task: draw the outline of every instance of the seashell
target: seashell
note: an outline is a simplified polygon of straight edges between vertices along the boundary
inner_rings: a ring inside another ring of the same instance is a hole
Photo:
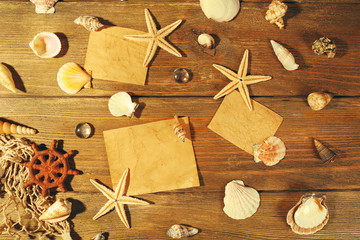
[[[0,65],[0,84],[1,84],[8,89],[13,92],[16,93],[17,89],[16,91],[15,83],[13,79],[11,71],[2,63]]]
[[[334,58],[336,51],[336,47],[335,43],[331,40],[325,37],[323,37],[313,42],[312,49],[315,53],[315,54],[320,55],[324,53],[326,53],[329,59],[330,58]]]
[[[176,124],[174,126],[174,132],[176,136],[182,140],[182,142],[185,142],[186,132],[180,123],[178,119],[178,117],[176,114],[174,117],[176,121]]]
[[[257,162],[263,161],[265,165],[270,166],[276,165],[277,163],[285,157],[286,149],[285,145],[284,144],[281,139],[274,136],[271,136],[264,140],[263,144],[254,145],[254,161]]]
[[[331,100],[332,99],[332,95],[327,93],[321,92],[316,92],[309,94],[307,98],[308,103],[311,108],[316,111],[323,109]]]
[[[227,22],[232,20],[238,13],[240,9],[240,1],[238,0],[200,0],[200,6],[207,18],[212,19],[218,22]]]
[[[31,2],[35,4],[36,7],[35,12],[39,14],[50,14],[55,12],[55,8],[53,7],[58,0],[30,0]]]
[[[293,55],[284,47],[278,43],[273,40],[270,40],[271,44],[276,55],[278,59],[286,70],[290,71],[298,69],[299,65],[295,63],[295,59]]]
[[[91,88],[91,72],[87,72],[82,69],[78,64],[71,62],[64,64],[59,70],[57,76],[57,81],[60,88],[65,92],[69,94],[74,94],[81,90],[83,87],[86,88]]]
[[[92,238],[90,239],[93,240],[105,240],[105,237],[101,232],[99,233],[95,236]]]
[[[37,130],[23,126],[3,121],[0,121],[0,134],[22,134],[33,135],[37,133]]]
[[[199,230],[193,227],[192,227],[181,225],[176,224],[172,226],[171,227],[166,233],[167,236],[172,238],[174,239],[178,239],[190,237],[196,235],[199,231]]]
[[[273,23],[277,25],[280,29],[283,29],[284,27],[284,22],[282,17],[286,14],[288,8],[286,4],[279,0],[273,0],[271,4],[268,7],[268,9],[265,15],[265,19],[271,23]]]
[[[300,201],[288,212],[287,217],[287,223],[291,228],[293,232],[303,235],[308,234],[312,234],[322,229],[327,223],[329,219],[329,214],[328,209],[325,203],[326,196],[323,194],[307,193],[301,197]]]
[[[135,112],[139,105],[139,104],[132,102],[131,97],[128,93],[124,92],[120,92],[111,96],[108,103],[108,107],[112,115],[117,117],[122,116],[126,116],[131,118],[133,117]]]
[[[54,223],[65,220],[66,219],[70,216],[72,203],[64,199],[58,199],[55,203],[50,206],[39,218],[39,220],[41,220],[46,221],[50,223]]]
[[[84,27],[86,30],[91,31],[99,31],[104,25],[100,23],[99,19],[97,17],[91,16],[81,16],[74,20],[74,23],[78,24]]]
[[[29,44],[30,47],[36,55],[42,58],[51,58],[56,56],[60,53],[61,49],[61,42],[59,38],[56,34],[48,32],[42,32],[38,34],[37,34]]]
[[[226,185],[225,189],[224,206],[223,211],[230,217],[238,220],[247,218],[253,215],[257,210],[260,204],[260,197],[258,192],[254,188],[244,186],[243,181],[239,180],[233,180]]]
[[[319,141],[315,139],[314,138],[314,143],[316,150],[317,150],[319,155],[321,159],[324,163],[328,161],[333,162],[335,160],[336,154],[331,150],[325,146]]]
[[[214,39],[211,35],[204,33],[199,35],[197,40],[200,45],[205,48],[210,49],[214,48],[215,44],[215,40]]]

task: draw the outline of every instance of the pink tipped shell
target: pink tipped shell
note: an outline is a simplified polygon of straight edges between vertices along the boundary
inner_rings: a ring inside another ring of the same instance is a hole
[[[75,23],[84,27],[86,30],[91,31],[99,31],[104,25],[100,23],[99,19],[97,17],[91,16],[81,16],[74,20],[74,24]]]
[[[58,0],[30,0],[31,2],[35,4],[36,7],[35,12],[39,14],[50,14],[55,12],[55,8],[53,7]]]
[[[281,139],[274,136],[271,136],[264,140],[264,142],[260,145],[255,145],[254,148],[254,161],[256,162],[263,161],[265,165],[270,166],[276,165],[277,163],[285,157],[286,149],[286,148],[284,144],[281,140]]]
[[[61,42],[59,38],[56,34],[48,32],[42,32],[38,34],[37,34],[30,43],[29,45],[36,55],[42,58],[51,58],[56,56],[60,53],[61,49]]]
[[[32,135],[37,133],[38,132],[34,129],[26,127],[20,125],[14,124],[8,122],[0,121],[0,134],[21,134]]]
[[[321,92],[316,92],[309,94],[307,98],[308,103],[311,108],[316,111],[323,109],[331,100],[332,99],[332,95],[327,93]]]

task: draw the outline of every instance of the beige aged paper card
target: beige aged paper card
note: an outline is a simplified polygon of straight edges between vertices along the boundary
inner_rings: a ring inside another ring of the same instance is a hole
[[[195,157],[190,136],[189,119],[186,117],[178,119],[186,131],[186,139],[183,143],[174,133],[173,128],[176,122],[175,119],[167,120],[105,131],[103,131],[112,184],[115,189],[121,176],[126,168],[130,168],[130,179],[127,194],[134,195],[164,191],[199,186],[199,181]]]
[[[207,127],[233,144],[247,152],[253,154],[253,144],[259,144],[266,138],[274,135],[284,119],[282,117],[266,107],[255,101],[251,100],[254,108],[251,112],[246,105],[241,95],[238,91],[234,91],[225,97],[215,115]]]
[[[92,77],[105,80],[109,80],[140,85],[145,85],[148,68],[143,66],[143,63],[147,48],[148,43],[129,41],[122,36],[126,35],[143,34],[145,32],[119,27],[109,27],[97,32],[91,32],[90,34],[84,68],[92,71]]]

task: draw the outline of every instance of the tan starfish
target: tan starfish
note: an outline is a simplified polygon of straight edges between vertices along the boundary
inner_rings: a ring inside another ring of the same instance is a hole
[[[216,95],[215,94],[214,99],[217,99],[225,95],[230,93],[238,88],[246,104],[251,111],[253,110],[249,93],[247,85],[269,80],[273,77],[267,76],[258,76],[252,75],[246,76],[248,67],[248,50],[245,50],[245,52],[239,67],[238,73],[237,74],[229,69],[220,65],[214,64],[212,65],[228,78],[232,81],[226,86]]]
[[[146,42],[150,42],[149,43],[146,54],[143,65],[147,67],[154,56],[158,46],[172,54],[178,57],[183,57],[170,43],[165,40],[165,37],[169,35],[172,32],[181,24],[182,20],[179,20],[157,31],[156,25],[148,9],[145,9],[145,15],[147,27],[149,32],[145,34],[139,35],[129,35],[123,36],[130,40]]]
[[[94,221],[107,213],[115,207],[116,211],[118,214],[121,220],[127,228],[131,228],[128,223],[123,205],[126,204],[148,205],[149,203],[135,198],[126,196],[124,195],[127,182],[127,178],[129,170],[130,169],[126,169],[123,174],[116,188],[115,192],[111,190],[105,186],[101,184],[90,178],[91,183],[106,196],[109,200],[99,211],[93,218]]]

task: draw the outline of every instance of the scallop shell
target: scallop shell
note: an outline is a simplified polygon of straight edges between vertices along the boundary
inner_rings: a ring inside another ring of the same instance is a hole
[[[60,53],[61,49],[61,42],[59,38],[56,34],[48,32],[42,32],[38,34],[37,34],[29,44],[30,47],[36,55],[42,58],[51,58],[56,56]]]
[[[132,118],[139,104],[132,102],[131,97],[128,93],[124,92],[120,92],[111,96],[108,103],[108,107],[112,115],[117,117],[122,116],[126,116]]]
[[[293,232],[303,235],[308,234],[312,234],[322,229],[327,223],[329,219],[329,214],[328,209],[325,203],[326,196],[322,194],[308,193],[303,195],[299,202],[288,212],[287,217],[287,223],[291,228]]]
[[[279,0],[273,0],[271,4],[267,7],[269,8],[266,13],[265,15],[265,19],[271,23],[275,23],[280,29],[283,29],[284,27],[284,22],[282,17],[286,14],[288,8],[286,4]]]
[[[178,239],[190,237],[196,235],[199,231],[199,230],[193,227],[186,226],[177,224],[176,224],[172,226],[171,227],[166,233],[167,236],[172,238],[174,239]]]
[[[83,70],[78,64],[71,62],[64,64],[59,70],[57,75],[57,79],[59,87],[65,92],[69,94],[74,94],[81,90],[83,87],[87,88],[91,88],[91,74]]]
[[[100,23],[99,19],[97,17],[91,16],[81,16],[74,20],[74,23],[78,24],[82,26],[89,31],[99,31],[104,25]]]
[[[66,219],[70,216],[72,203],[64,199],[58,199],[55,203],[50,206],[39,218],[39,220],[41,220],[46,221],[50,223],[54,223],[65,220]]]
[[[314,142],[315,148],[316,148],[321,159],[324,163],[328,161],[333,162],[335,160],[336,154],[331,150],[325,146],[319,141],[315,139],[314,138]]]
[[[326,53],[329,59],[330,58],[334,58],[336,51],[336,46],[334,42],[328,38],[324,37],[321,38],[313,42],[312,49],[315,53],[315,54],[320,55],[324,53]]]
[[[22,134],[33,135],[37,133],[38,132],[34,129],[19,125],[3,121],[0,121],[0,134]]]
[[[278,43],[273,40],[270,40],[271,44],[276,55],[278,59],[286,70],[290,71],[298,69],[299,65],[295,63],[295,59],[293,55],[284,47]]]
[[[254,161],[257,162],[263,161],[265,165],[270,166],[276,165],[277,163],[285,157],[286,149],[286,148],[284,144],[281,140],[281,139],[274,136],[271,136],[264,140],[263,144],[254,145]]]
[[[15,83],[13,79],[11,71],[2,63],[0,65],[0,84],[1,84],[8,89],[13,92],[16,93],[17,89],[16,91]]]
[[[260,198],[259,194],[255,189],[248,187],[244,186],[243,181],[239,180],[233,180],[226,185],[225,189],[224,206],[223,211],[230,217],[238,220],[247,218],[253,215],[257,210],[260,204]]]
[[[327,93],[321,92],[316,92],[309,94],[307,98],[308,103],[311,108],[316,111],[323,109],[331,100],[332,99],[332,95]]]
[[[215,44],[215,40],[214,39],[211,35],[204,33],[199,35],[197,40],[200,45],[205,48],[210,49],[214,48]]]
[[[55,8],[53,7],[58,0],[30,0],[31,2],[35,4],[36,7],[35,12],[41,14],[45,13],[48,14],[53,13],[55,12]]]
[[[212,19],[218,22],[226,22],[230,21],[235,18],[238,13],[240,10],[240,1],[238,0],[200,0],[200,6],[207,18]]]
[[[176,121],[176,124],[174,126],[174,134],[180,139],[184,142],[185,142],[186,132],[183,127],[180,123],[177,116],[175,115],[174,117]]]

